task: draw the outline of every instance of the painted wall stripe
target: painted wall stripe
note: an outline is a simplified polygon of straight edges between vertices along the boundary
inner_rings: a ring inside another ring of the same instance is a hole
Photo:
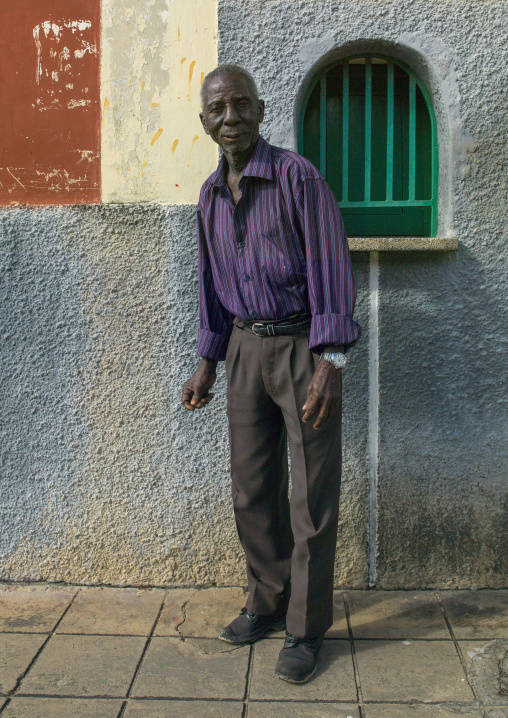
[[[368,537],[368,572],[369,586],[374,587],[377,581],[377,549],[378,527],[378,472],[379,450],[378,442],[379,432],[379,321],[378,317],[379,305],[379,254],[376,250],[370,253],[370,274],[369,278],[370,300],[369,329],[369,416],[368,429],[369,433],[368,444],[369,474],[369,514]]]

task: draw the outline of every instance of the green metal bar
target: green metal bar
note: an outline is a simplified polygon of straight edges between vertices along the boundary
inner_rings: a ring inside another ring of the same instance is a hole
[[[327,151],[326,153],[327,135],[327,99],[326,76],[325,72],[320,79],[320,172],[326,180],[326,159]]]
[[[348,190],[349,154],[349,64],[346,60],[343,64],[343,91],[342,114],[342,200],[341,204],[348,201]]]
[[[372,149],[371,145],[372,135],[372,59],[367,56],[365,67],[365,134],[364,177],[364,201],[370,201],[371,191],[371,159]]]
[[[432,236],[437,236],[438,228],[438,193],[439,171],[439,164],[438,160],[439,156],[437,130],[437,124],[431,101],[426,98],[424,93],[427,104],[431,120],[432,164],[431,197],[433,202],[431,212],[431,232]]]
[[[340,201],[340,207],[343,208],[347,207],[356,208],[366,208],[389,207],[424,207],[433,205],[433,199],[427,200],[403,200],[381,201],[372,201],[367,202],[359,201]]]
[[[409,78],[409,200],[411,201],[415,199],[415,185],[416,163],[416,84],[414,76],[411,74]]]
[[[394,139],[394,67],[393,62],[388,62],[387,67],[387,154],[386,177],[386,200],[391,201],[393,197]]]

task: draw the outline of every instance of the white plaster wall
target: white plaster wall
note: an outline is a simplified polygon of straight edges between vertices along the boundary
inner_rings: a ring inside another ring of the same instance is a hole
[[[199,118],[200,105],[199,94],[202,78],[217,65],[217,0],[104,0],[102,7],[102,69],[101,94],[103,111],[102,128],[102,197],[104,202],[128,202],[151,201],[175,203],[197,202],[201,184],[217,165],[217,148],[205,137]]]

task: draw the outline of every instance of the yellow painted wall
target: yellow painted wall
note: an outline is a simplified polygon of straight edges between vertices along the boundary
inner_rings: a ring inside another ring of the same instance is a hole
[[[197,201],[201,184],[216,167],[218,155],[216,147],[203,132],[199,118],[200,105],[199,92],[203,77],[217,65],[217,0],[103,0],[102,19],[102,65],[101,98],[103,110],[102,127],[102,198],[104,202],[133,202],[152,201],[174,203],[193,203]]]

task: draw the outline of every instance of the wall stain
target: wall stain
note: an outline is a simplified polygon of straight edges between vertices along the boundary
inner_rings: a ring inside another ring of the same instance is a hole
[[[196,63],[195,59],[190,64],[189,72],[188,85],[187,100],[191,100],[191,88],[194,69],[196,64]]]
[[[190,162],[192,151],[194,147],[195,142],[199,139],[199,135],[195,135],[193,139],[191,144],[191,148],[189,152],[189,164],[186,166],[190,166]]]
[[[150,143],[151,146],[155,145],[154,144],[161,135],[163,132],[163,128],[159,128],[159,129],[155,134],[152,139]]]

